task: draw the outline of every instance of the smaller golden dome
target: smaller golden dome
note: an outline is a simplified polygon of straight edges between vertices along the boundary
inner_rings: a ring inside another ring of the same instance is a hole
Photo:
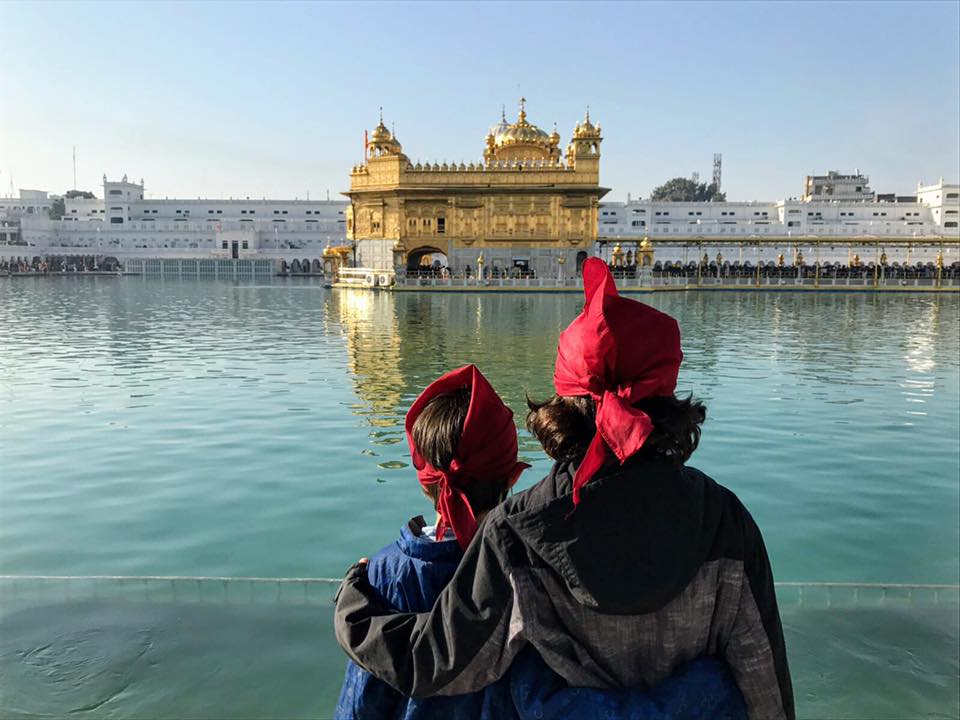
[[[574,132],[574,137],[578,138],[589,137],[595,137],[599,136],[600,129],[591,122],[588,108],[583,122],[576,125]]]
[[[370,136],[370,142],[376,143],[388,141],[392,139],[391,133],[384,124],[381,117],[380,123],[375,127]]]

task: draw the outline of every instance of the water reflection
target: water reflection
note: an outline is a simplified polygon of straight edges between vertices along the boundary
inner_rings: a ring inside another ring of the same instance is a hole
[[[392,427],[402,423],[400,412],[401,399],[404,394],[405,383],[401,370],[401,339],[392,295],[384,293],[348,292],[333,293],[324,307],[336,320],[345,337],[351,381],[357,394],[364,403],[363,410],[355,409],[355,414],[363,414],[374,427]]]

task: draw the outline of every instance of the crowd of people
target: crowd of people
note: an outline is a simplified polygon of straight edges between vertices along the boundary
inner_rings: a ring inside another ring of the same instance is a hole
[[[469,263],[461,270],[451,271],[449,267],[443,266],[422,266],[402,271],[402,275],[409,278],[438,279],[467,279],[480,278],[488,280],[511,279],[534,279],[538,277],[535,270],[520,266],[506,268],[495,265],[491,267],[480,266],[475,269]]]
[[[849,263],[823,262],[819,266],[805,262],[798,265],[782,264],[772,261],[757,264],[723,261],[718,265],[714,259],[708,262],[657,262],[649,268],[652,278],[729,278],[796,279],[832,278],[870,280],[876,276],[888,279],[902,280],[923,279],[933,280],[939,277],[945,280],[960,279],[960,260],[938,268],[935,262],[899,263],[888,263],[860,262],[853,260]],[[614,276],[618,278],[637,278],[640,269],[635,265],[611,266]]]
[[[9,274],[38,274],[92,272],[114,272],[122,268],[115,258],[104,258],[88,255],[58,256],[42,256],[7,258],[0,259],[0,273]]]

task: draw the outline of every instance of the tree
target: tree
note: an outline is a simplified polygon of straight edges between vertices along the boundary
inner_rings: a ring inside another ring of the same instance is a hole
[[[670,180],[654,189],[651,195],[651,200],[681,202],[726,201],[725,193],[719,192],[714,184],[698,183],[688,178],[678,177]]]
[[[90,191],[74,190],[69,190],[64,195],[65,199],[74,199],[78,198],[85,199],[95,199],[96,196]]]
[[[61,220],[65,213],[65,203],[64,198],[55,198],[51,204],[48,215],[51,220]]]

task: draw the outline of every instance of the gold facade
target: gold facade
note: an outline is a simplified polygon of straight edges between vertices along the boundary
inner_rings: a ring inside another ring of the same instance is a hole
[[[590,251],[597,238],[599,200],[608,190],[599,186],[601,131],[587,116],[577,125],[564,154],[560,152],[560,135],[554,130],[550,135],[528,121],[522,99],[518,120],[509,124],[504,117],[487,134],[482,163],[416,164],[406,156],[397,138],[381,122],[369,136],[367,162],[352,168],[348,196],[351,202],[347,215],[347,238],[359,247],[369,241],[387,244],[393,252],[392,265],[415,264],[426,254],[439,251],[445,253],[452,268],[489,251],[528,252],[532,249],[554,251],[559,258],[569,251]]]

